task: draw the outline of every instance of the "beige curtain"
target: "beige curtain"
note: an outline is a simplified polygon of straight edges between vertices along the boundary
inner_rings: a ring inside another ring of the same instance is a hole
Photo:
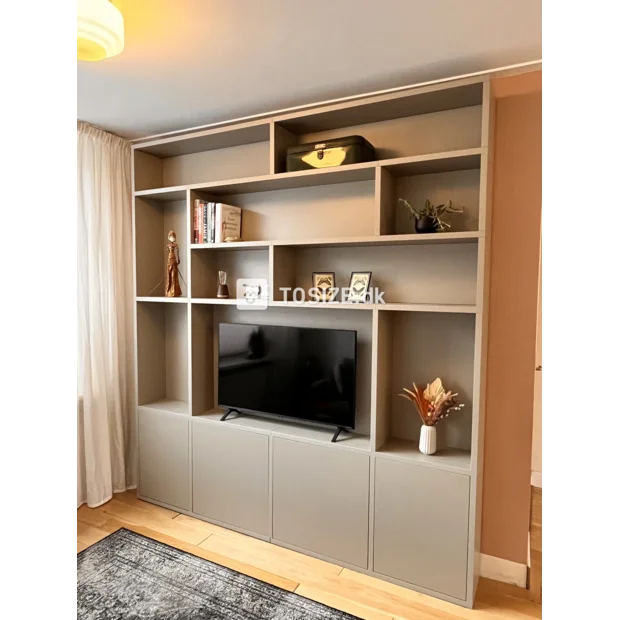
[[[125,140],[78,121],[77,135],[78,257],[78,506],[85,502],[92,508],[109,500],[112,494],[135,486],[136,481],[134,415],[135,403],[132,259],[132,236],[130,162],[130,146]]]

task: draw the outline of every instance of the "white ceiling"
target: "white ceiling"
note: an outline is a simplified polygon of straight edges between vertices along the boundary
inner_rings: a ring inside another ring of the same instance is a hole
[[[122,8],[125,19],[125,49],[120,56],[96,63],[78,62],[78,118],[128,138],[132,138],[334,98],[536,60],[542,57],[540,0],[122,0]]]

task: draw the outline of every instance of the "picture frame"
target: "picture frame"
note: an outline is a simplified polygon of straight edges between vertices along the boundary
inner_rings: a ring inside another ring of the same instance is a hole
[[[318,295],[315,290],[311,297],[316,301],[327,301],[325,302],[333,301],[336,293],[335,286],[335,272],[312,272],[312,288],[321,292]]]
[[[347,302],[352,303],[365,303],[367,299],[367,295],[370,287],[370,283],[372,275],[372,272],[352,272],[349,285],[349,290]]]

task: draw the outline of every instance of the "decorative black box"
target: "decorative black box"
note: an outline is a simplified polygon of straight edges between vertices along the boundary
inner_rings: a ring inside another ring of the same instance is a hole
[[[291,146],[286,149],[286,172],[347,165],[375,160],[374,148],[363,136],[355,135],[336,139],[326,140],[322,142]]]

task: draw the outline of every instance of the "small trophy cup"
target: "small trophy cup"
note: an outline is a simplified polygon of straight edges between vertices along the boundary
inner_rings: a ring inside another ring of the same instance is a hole
[[[226,272],[222,271],[218,271],[219,284],[217,294],[217,299],[225,299],[229,298],[229,292],[227,284],[226,285],[227,276]]]

